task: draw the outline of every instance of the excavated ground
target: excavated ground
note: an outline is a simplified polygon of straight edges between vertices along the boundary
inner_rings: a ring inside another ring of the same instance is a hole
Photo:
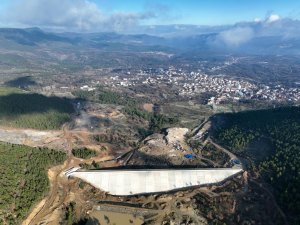
[[[199,152],[191,148],[186,142],[185,134],[189,131],[184,128],[175,128],[167,130],[165,134],[155,134],[148,137],[136,149],[129,146],[119,145],[124,139],[115,140],[116,133],[128,141],[137,141],[134,130],[127,128],[131,126],[118,107],[103,105],[87,105],[77,109],[77,115],[73,117],[73,122],[65,125],[61,131],[42,131],[0,128],[0,140],[20,144],[26,144],[32,146],[44,146],[57,149],[62,149],[68,152],[70,156],[64,165],[51,168],[48,173],[51,185],[50,191],[41,202],[36,205],[22,225],[47,224],[59,224],[65,216],[67,206],[73,201],[76,205],[74,213],[77,218],[89,217],[88,224],[139,224],[209,224],[216,222],[231,224],[255,224],[246,213],[261,215],[261,218],[270,218],[270,213],[279,210],[273,207],[272,197],[256,183],[256,179],[245,173],[225,182],[220,186],[213,185],[206,187],[197,188],[171,193],[125,197],[111,196],[77,179],[69,179],[64,175],[64,171],[69,168],[78,166],[84,163],[88,164],[97,163],[101,167],[134,166],[166,166],[174,165],[178,166],[191,165],[201,167],[218,167],[229,166],[228,161],[234,157],[227,154],[226,150],[216,145],[206,136],[210,126],[210,122],[205,122],[194,130],[190,131],[194,139],[199,139],[203,146],[203,150]],[[98,152],[98,156],[88,159],[80,159],[72,156],[71,150],[77,147],[86,147]],[[264,209],[267,203],[271,211],[262,216],[256,209]],[[215,158],[216,154],[224,154],[228,156],[227,160]],[[278,214],[273,216],[280,221],[282,217]],[[196,157],[186,158],[187,153]],[[237,212],[244,217],[237,217]],[[258,199],[265,199],[259,202]]]

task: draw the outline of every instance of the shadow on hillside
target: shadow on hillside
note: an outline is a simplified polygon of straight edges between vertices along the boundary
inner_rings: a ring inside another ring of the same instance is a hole
[[[80,221],[79,222],[74,224],[75,225],[100,225],[100,222],[95,218],[87,218],[89,219],[84,219]]]
[[[201,161],[193,160],[191,161],[187,160],[186,162],[176,163],[176,164],[172,162],[169,158],[163,155],[157,155],[157,156],[146,154],[145,153],[136,151],[132,157],[127,165],[120,166],[116,167],[104,167],[100,169],[88,169],[91,170],[122,170],[127,169],[131,170],[131,169],[135,170],[152,169],[184,169],[203,168],[201,169],[210,168],[214,168],[213,166],[209,165],[201,164]],[[126,160],[131,152],[127,152],[129,153],[124,154],[122,158],[117,160]]]
[[[24,88],[29,86],[33,86],[37,84],[32,78],[31,76],[24,76],[26,77],[21,77],[5,82],[5,85],[9,87],[17,87]]]
[[[74,110],[70,100],[66,98],[54,97],[48,97],[43,95],[37,94],[22,94],[17,93],[1,96],[0,97],[0,117],[12,117],[24,114],[38,113],[42,113],[50,111],[54,111],[62,113],[72,113]]]

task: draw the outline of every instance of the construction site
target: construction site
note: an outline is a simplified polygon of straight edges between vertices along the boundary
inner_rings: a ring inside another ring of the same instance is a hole
[[[31,211],[23,225],[46,224],[52,225],[63,224],[63,219],[71,217],[80,224],[139,224],[209,224],[214,221],[233,221],[237,223],[240,219],[234,216],[245,204],[252,204],[252,200],[243,198],[244,194],[251,192],[258,193],[257,187],[249,187],[249,180],[247,172],[243,170],[243,166],[240,159],[226,149],[214,142],[210,136],[211,120],[205,120],[193,129],[178,127],[168,128],[163,132],[150,135],[140,141],[138,147],[130,146],[135,140],[135,134],[125,116],[117,106],[92,106],[77,106],[77,111],[71,123],[65,124],[61,130],[53,131],[42,131],[10,128],[0,131],[0,140],[9,142],[37,147],[49,147],[67,151],[69,156],[63,165],[53,167],[48,170],[48,175],[50,182],[50,191]],[[85,158],[74,155],[73,149],[84,148],[97,153],[91,157]],[[265,192],[257,194],[258,199],[264,195],[267,202],[272,201]],[[242,204],[237,205],[242,200]]]

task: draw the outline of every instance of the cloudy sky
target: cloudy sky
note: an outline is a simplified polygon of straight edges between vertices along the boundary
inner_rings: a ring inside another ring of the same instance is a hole
[[[140,25],[192,24],[197,25],[209,25],[211,26],[229,24],[234,24],[243,21],[255,21],[278,20],[282,18],[288,18],[292,20],[300,20],[300,0],[195,0],[0,0],[0,27],[37,27],[54,30],[65,31],[83,31],[87,32],[104,31],[111,31],[124,32]],[[246,33],[249,37],[253,35],[253,31],[246,28],[237,28],[231,32]],[[223,33],[224,38],[232,33]]]

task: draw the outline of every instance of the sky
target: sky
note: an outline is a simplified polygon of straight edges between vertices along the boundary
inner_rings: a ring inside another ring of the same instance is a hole
[[[81,31],[85,32],[102,31],[110,31],[123,32],[138,26],[151,25],[185,24],[202,25],[207,25],[211,26],[233,24],[245,21],[261,21],[272,16],[275,18],[288,18],[292,20],[300,20],[300,0],[0,0],[0,27],[37,27],[48,29],[66,31]]]
[[[230,24],[242,21],[248,21],[257,18],[263,18],[268,14],[275,13],[283,16],[281,17],[300,18],[300,0],[159,0],[161,1],[155,0],[117,0],[113,1],[107,0],[102,0],[96,1],[99,6],[108,11],[142,12],[149,10],[154,10],[161,7],[166,9],[166,13],[173,19],[171,20],[159,19],[150,21],[156,24],[184,24],[207,25],[217,25]]]

